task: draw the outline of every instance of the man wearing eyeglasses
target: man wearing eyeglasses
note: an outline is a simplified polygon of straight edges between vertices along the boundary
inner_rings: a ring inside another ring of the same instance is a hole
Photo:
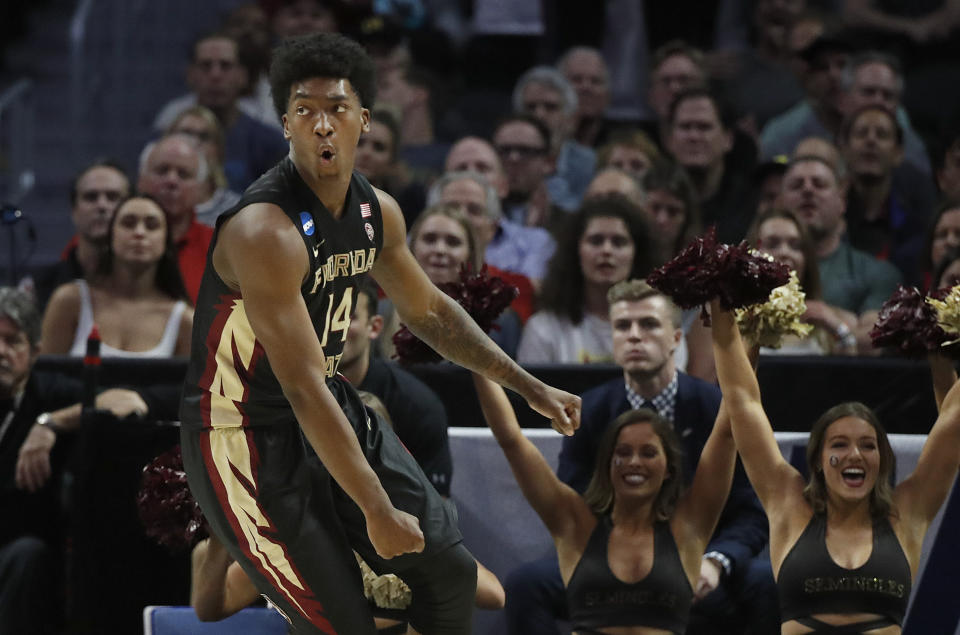
[[[546,178],[553,173],[555,164],[550,149],[550,133],[547,127],[532,115],[516,114],[502,119],[496,127],[493,136],[493,144],[500,158],[508,182],[508,194],[503,200],[504,215],[511,221],[528,226],[543,226],[549,216],[550,206],[546,185]]]
[[[525,72],[516,82],[512,96],[514,112],[529,114],[544,124],[549,132],[549,149],[554,160],[553,174],[548,177],[546,185],[550,201],[553,206],[571,213],[578,209],[596,167],[596,157],[592,149],[579,143],[573,138],[578,108],[578,96],[572,85],[558,69],[548,66],[536,66]]]

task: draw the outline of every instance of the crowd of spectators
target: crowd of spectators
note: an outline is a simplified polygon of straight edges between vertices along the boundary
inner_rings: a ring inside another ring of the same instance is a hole
[[[49,474],[51,438],[76,427],[76,411],[51,426],[48,414],[77,400],[77,390],[43,393],[29,371],[37,353],[82,355],[92,326],[98,326],[105,356],[185,356],[196,295],[216,220],[256,178],[287,153],[287,145],[265,77],[273,41],[303,33],[339,30],[364,43],[377,62],[378,101],[358,148],[356,170],[399,201],[407,222],[412,252],[434,283],[457,281],[460,266],[487,267],[519,289],[518,297],[498,322],[495,340],[521,363],[615,363],[624,367],[627,389],[641,391],[619,350],[628,338],[611,319],[610,288],[626,280],[642,278],[712,226],[725,243],[745,240],[795,269],[807,296],[807,320],[816,328],[808,341],[790,341],[779,354],[876,355],[868,334],[880,307],[900,283],[931,289],[960,280],[960,0],[917,4],[846,0],[722,0],[706,13],[699,2],[644,3],[498,2],[449,3],[430,1],[262,0],[238,5],[215,31],[198,36],[189,51],[182,95],[150,113],[155,131],[134,167],[100,159],[78,168],[70,192],[75,233],[57,262],[39,265],[18,291],[0,290],[0,472],[4,494],[0,515],[47,481],[24,471],[25,454],[45,451]],[[433,444],[406,442],[442,492],[448,493],[451,474],[444,419],[428,388],[403,373],[390,358],[390,334],[399,328],[389,306],[367,288],[353,318],[341,369],[384,400],[403,439],[405,428],[431,430]],[[680,335],[665,346],[670,362],[650,398],[673,381],[716,381],[709,336],[694,311],[669,315]],[[43,586],[62,563],[47,552],[62,537],[35,532],[25,522],[22,532],[4,532],[0,561],[25,572],[35,557],[44,564],[30,584]],[[107,392],[103,406],[122,416],[149,412],[136,394]],[[724,584],[732,580],[766,589],[722,552],[713,558]],[[729,594],[746,610],[743,588]],[[677,408],[677,425],[708,425],[712,420],[682,422]],[[409,409],[412,401],[430,410],[427,416]],[[614,386],[624,409],[624,380]],[[608,423],[584,420],[584,430]],[[751,544],[745,563],[761,552]],[[654,294],[624,301],[644,304]],[[36,518],[49,517],[49,500]]]

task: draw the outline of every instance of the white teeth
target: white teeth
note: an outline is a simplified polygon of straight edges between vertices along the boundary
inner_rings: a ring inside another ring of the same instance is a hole
[[[634,485],[639,485],[645,483],[647,479],[646,477],[640,474],[628,474],[624,476],[624,480],[628,483]]]
[[[845,469],[841,472],[845,475],[856,476],[861,476],[865,474],[865,470],[858,468],[849,468]]]

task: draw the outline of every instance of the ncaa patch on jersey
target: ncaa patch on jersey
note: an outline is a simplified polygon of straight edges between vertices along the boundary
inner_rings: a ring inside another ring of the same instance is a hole
[[[368,222],[364,224],[364,228],[368,237],[371,242],[374,240],[374,229],[371,224]]]
[[[315,231],[315,222],[310,212],[302,211],[299,216],[303,231],[306,236],[312,236]]]

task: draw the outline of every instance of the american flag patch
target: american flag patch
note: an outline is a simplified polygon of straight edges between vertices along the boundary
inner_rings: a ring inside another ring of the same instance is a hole
[[[372,214],[371,208],[369,203],[361,203],[360,206],[361,216],[364,218],[370,217]]]

